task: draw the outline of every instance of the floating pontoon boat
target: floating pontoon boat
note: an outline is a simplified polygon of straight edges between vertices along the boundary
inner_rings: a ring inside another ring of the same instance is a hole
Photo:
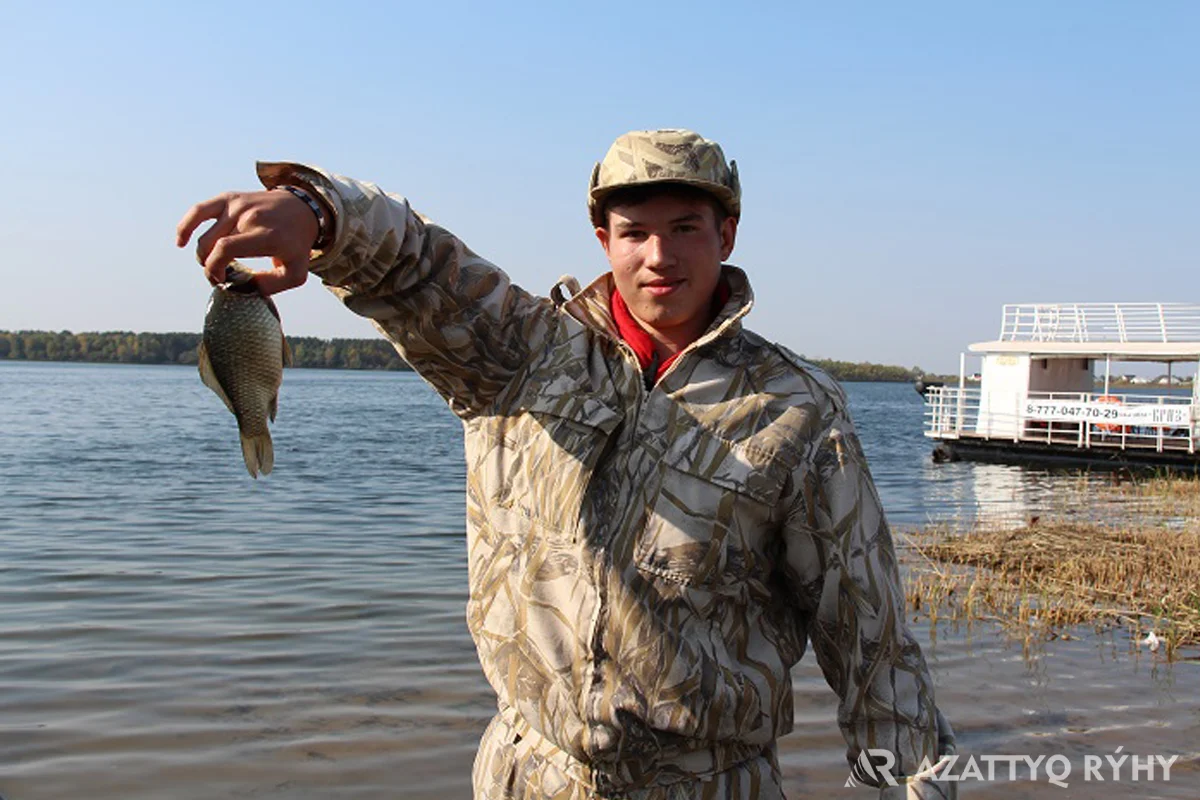
[[[958,384],[925,388],[925,435],[937,441],[934,460],[962,459],[1001,462],[1163,466],[1196,470],[1200,463],[1197,453],[1199,379],[1184,390],[1172,373],[1176,363],[1200,364],[1200,305],[1172,303],[1030,304],[1004,306],[999,340],[969,345],[983,359],[978,387],[967,385],[966,352],[961,357]],[[1113,388],[1113,362],[1139,362],[1165,365],[1165,384]],[[1102,391],[1094,369],[1103,363]]]

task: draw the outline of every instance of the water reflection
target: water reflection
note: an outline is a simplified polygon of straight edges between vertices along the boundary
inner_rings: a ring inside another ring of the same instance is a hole
[[[977,521],[1004,527],[1018,526],[1042,515],[1102,517],[1119,508],[1126,513],[1137,510],[1137,499],[1110,491],[1100,491],[1128,478],[1120,473],[1106,470],[1062,469],[965,461],[937,464],[932,461],[933,442],[922,435],[922,398],[904,384],[852,383],[845,385],[854,419],[890,522],[899,528],[935,524],[965,530]]]
[[[1014,466],[993,464],[959,464],[930,465],[926,470],[927,474],[943,473],[948,466],[954,473],[940,480],[932,475],[925,482],[925,501],[929,506],[942,510],[940,516],[930,520],[956,527],[965,527],[976,521],[1005,526],[1025,524],[1033,517],[1064,503],[1064,488],[1079,479],[1072,475],[1055,476],[1048,473]],[[952,508],[955,512],[946,514]]]

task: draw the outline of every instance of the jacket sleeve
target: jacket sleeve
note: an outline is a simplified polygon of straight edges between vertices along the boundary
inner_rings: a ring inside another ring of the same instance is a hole
[[[536,297],[511,283],[506,273],[475,254],[453,234],[420,216],[403,197],[387,194],[376,186],[293,163],[258,163],[259,178],[267,188],[290,183],[317,193],[334,213],[335,235],[332,244],[310,261],[310,270],[353,312],[370,319],[409,364],[443,396],[457,415],[466,418],[485,410],[544,344],[557,319],[557,312],[549,299]]]
[[[848,745],[848,758],[856,781],[881,788],[882,798],[954,798],[956,783],[935,779],[949,761],[938,761],[956,750],[952,730],[935,705],[934,688],[919,646],[905,624],[905,604],[891,534],[842,396],[835,397],[820,424],[821,433],[807,467],[799,477],[785,527],[786,570],[803,617],[808,620],[811,644],[826,680],[839,697],[838,721]]]

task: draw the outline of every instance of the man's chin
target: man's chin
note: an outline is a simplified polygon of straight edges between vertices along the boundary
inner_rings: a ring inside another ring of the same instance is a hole
[[[657,328],[670,327],[677,323],[679,315],[671,306],[651,300],[646,300],[640,303],[635,313],[641,323]]]
[[[663,315],[659,316],[651,315],[649,319],[640,320],[644,327],[663,333],[676,330],[685,324],[686,320],[681,318],[677,315]]]

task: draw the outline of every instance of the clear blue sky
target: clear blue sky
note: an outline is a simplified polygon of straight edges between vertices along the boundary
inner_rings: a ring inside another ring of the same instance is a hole
[[[0,67],[4,191],[0,192],[0,329],[199,331],[208,288],[190,253],[173,248],[173,226],[189,204],[228,189],[255,188],[254,159],[304,160],[400,192],[532,290],[544,292],[562,272],[587,280],[607,268],[586,221],[583,196],[590,168],[616,135],[633,128],[688,126],[717,141],[740,163],[745,211],[733,262],[749,270],[758,298],[748,326],[807,355],[957,370],[957,354],[968,342],[995,338],[1003,302],[1200,300],[1200,2],[888,2],[834,4],[628,3],[544,4],[380,3],[6,4]],[[286,330],[296,335],[365,336],[374,332],[312,282],[279,300]]]

